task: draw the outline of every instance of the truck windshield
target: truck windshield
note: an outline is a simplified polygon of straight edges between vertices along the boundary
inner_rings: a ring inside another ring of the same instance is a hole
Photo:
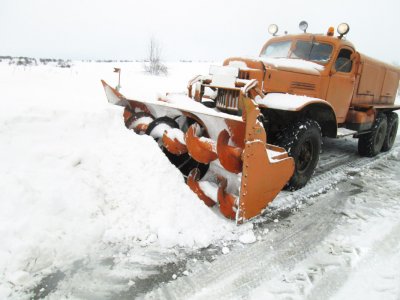
[[[262,56],[273,58],[287,58],[292,42],[293,41],[284,41],[282,42],[278,42],[270,44],[265,50]]]
[[[331,44],[321,43],[313,41],[301,41],[297,41],[295,46],[289,57],[292,58],[298,58],[319,63],[325,64],[329,61],[333,48]]]
[[[284,58],[301,59],[316,62],[322,64],[326,64],[330,60],[333,48],[330,44],[313,41],[304,41],[300,40],[296,41],[292,51],[291,50],[292,41],[293,40],[271,43],[260,56],[271,58]]]

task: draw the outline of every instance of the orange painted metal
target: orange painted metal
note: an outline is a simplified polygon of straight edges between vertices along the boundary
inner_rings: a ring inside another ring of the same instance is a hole
[[[185,136],[185,140],[189,155],[197,161],[201,163],[207,164],[217,159],[218,157],[216,152],[216,148],[215,141],[204,137],[200,138],[196,136],[196,132],[200,125],[197,124],[192,124],[188,129]]]
[[[228,58],[224,61],[224,65],[239,61],[244,63],[248,68],[240,73],[248,79],[257,79],[259,86],[264,94],[269,93],[287,93],[302,96],[307,96],[328,101],[335,112],[337,124],[345,124],[348,118],[349,108],[365,104],[371,105],[376,109],[383,109],[379,106],[383,104],[389,105],[384,109],[396,110],[394,103],[399,85],[400,73],[400,68],[369,57],[356,51],[355,46],[348,40],[333,36],[304,33],[306,34],[287,35],[271,38],[262,48],[259,59],[252,59],[237,57]],[[267,47],[272,43],[291,41],[291,53],[295,49],[296,41],[313,41],[317,43],[323,43],[333,46],[329,61],[323,63],[314,62],[321,65],[320,71],[293,66],[274,65],[261,57]],[[351,52],[349,59],[350,70],[344,72],[336,69],[335,64],[342,50]],[[256,75],[254,71],[259,71],[263,76]]]
[[[355,110],[351,109],[347,115],[347,117],[346,122],[349,123],[364,124],[362,123],[373,123],[375,119],[375,112],[371,107],[370,109],[363,111]]]
[[[286,152],[283,148],[275,147],[272,149],[283,154],[281,158],[277,157],[271,159],[268,154],[267,146],[266,142],[267,138],[265,130],[262,125],[257,119],[260,112],[256,105],[252,99],[243,97],[243,101],[246,112],[246,144],[243,153],[243,165],[237,222],[242,222],[258,215],[276,196],[282,189],[293,174],[294,170],[294,162],[293,158],[287,156]]]
[[[219,134],[217,142],[217,148],[218,158],[221,164],[224,168],[230,172],[237,174],[242,171],[242,161],[241,157],[243,150],[242,148],[232,146],[228,145],[230,137],[228,131],[224,130]]]
[[[129,127],[131,122],[128,123],[128,120],[129,122],[132,116],[132,113],[130,109],[127,107],[125,107],[124,110],[123,115],[124,121],[126,126]]]
[[[267,134],[262,123],[257,119],[261,115],[260,110],[269,110],[268,103],[258,106],[254,100],[268,93],[286,93],[294,95],[313,97],[308,101],[300,101],[297,105],[274,109],[296,112],[303,111],[311,107],[323,108],[324,112],[328,111],[332,119],[334,129],[352,125],[360,131],[368,129],[368,125],[374,122],[378,110],[397,110],[399,105],[394,105],[400,77],[400,69],[368,57],[356,51],[354,45],[341,37],[334,37],[331,29],[328,35],[307,33],[274,37],[263,46],[261,55],[271,43],[290,42],[290,53],[295,52],[298,41],[329,44],[332,49],[329,59],[322,61],[315,61],[316,67],[303,67],[294,63],[286,65],[272,62],[262,57],[253,59],[237,57],[233,57],[224,61],[224,65],[239,65],[238,77],[234,81],[234,85],[214,86],[212,77],[198,76],[188,83],[188,95],[194,101],[201,102],[203,97],[210,98],[205,93],[206,88],[216,91],[215,102],[218,109],[243,118],[223,117],[225,123],[218,121],[219,128],[211,128],[210,118],[219,117],[212,114],[204,114],[184,108],[175,108],[164,105],[127,99],[117,90],[102,82],[109,102],[126,107],[123,116],[128,128],[137,112],[148,114],[152,111],[156,117],[159,108],[176,116],[176,112],[190,120],[191,125],[185,133],[185,145],[164,133],[162,142],[168,151],[176,155],[187,153],[197,162],[210,165],[210,171],[215,172],[213,180],[218,182],[218,202],[220,210],[223,215],[240,223],[256,216],[272,201],[291,177],[295,167],[293,158],[289,157],[285,149],[267,144]],[[200,172],[196,166],[188,175],[187,184],[208,206],[216,204],[199,186]],[[139,122],[134,130],[142,133],[149,125]],[[240,187],[233,188],[228,180],[237,181],[240,175]],[[342,58],[349,67],[345,68],[340,63]],[[209,132],[216,141],[209,138]],[[227,172],[237,174],[227,176]],[[201,127],[203,136],[199,137]]]
[[[200,170],[197,168],[193,168],[195,169],[192,169],[188,176],[187,180],[187,184],[190,188],[206,205],[210,207],[214,206],[217,203],[214,201],[205,194],[200,187],[198,181],[200,178]]]
[[[233,120],[226,119],[225,122],[231,134],[231,138],[234,143],[237,147],[244,148],[245,141],[244,136],[245,138],[245,127],[244,123],[236,122],[231,121]]]
[[[191,125],[186,132],[185,137],[186,147],[175,139],[169,138],[166,132],[163,136],[163,144],[171,153],[178,154],[187,150],[190,156],[198,162],[208,164],[217,160],[225,171],[237,174],[241,172],[240,195],[228,191],[229,179],[225,178],[226,174],[214,174],[219,185],[217,194],[219,209],[224,216],[231,219],[236,219],[236,223],[241,223],[260,214],[263,209],[270,203],[292,175],[294,168],[293,160],[283,149],[266,143],[267,139],[265,130],[261,122],[257,119],[260,115],[260,111],[254,101],[241,93],[240,100],[243,104],[243,122],[229,119],[224,120],[228,130],[221,130],[218,136],[217,142],[206,137],[199,137],[201,123],[204,128],[203,133],[207,133],[202,118],[189,111],[182,111],[182,115],[198,122]],[[116,90],[106,84],[103,84],[110,102],[118,105],[128,101],[131,112],[133,107],[141,111],[136,114],[147,114],[151,110],[146,106],[158,105],[127,99]],[[202,191],[198,182],[200,178],[200,171],[196,167],[188,174],[187,184],[207,206],[215,205],[215,202]],[[268,152],[272,150],[273,154],[269,157]]]
[[[177,138],[171,139],[172,138],[168,137],[167,132],[164,132],[162,139],[163,143],[163,146],[171,153],[176,155],[180,155],[188,152],[188,150],[185,144],[183,144],[176,139]]]
[[[218,176],[219,183],[218,196],[219,208],[221,212],[225,217],[233,220],[236,219],[237,214],[236,212],[237,208],[235,203],[237,198],[237,197],[231,194],[226,192],[227,182],[226,178],[225,178],[221,176],[219,178]]]
[[[124,114],[125,126],[129,129],[133,129],[136,133],[140,134],[144,134],[146,131],[149,125],[149,121],[145,119],[149,118],[154,119],[150,114],[144,113],[132,113],[128,107],[125,107]]]

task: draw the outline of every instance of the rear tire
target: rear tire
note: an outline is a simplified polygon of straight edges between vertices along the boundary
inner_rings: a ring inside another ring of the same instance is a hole
[[[293,124],[287,128],[277,136],[276,144],[286,149],[289,155],[295,159],[295,170],[293,175],[285,187],[290,190],[296,190],[305,186],[313,174],[318,162],[321,148],[321,129],[319,125],[316,121],[307,119]]]
[[[381,151],[385,152],[390,150],[393,146],[396,138],[398,127],[399,120],[397,114],[393,112],[391,112],[386,114],[387,116],[387,129],[385,139]]]
[[[373,126],[372,127],[370,132],[366,134],[360,135],[358,143],[358,151],[361,156],[369,157],[373,157],[377,155],[383,148],[384,143],[388,125],[386,115],[380,112],[377,116]]]

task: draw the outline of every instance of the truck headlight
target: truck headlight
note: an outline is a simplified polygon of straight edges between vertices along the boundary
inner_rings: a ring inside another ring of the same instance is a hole
[[[308,23],[305,21],[301,21],[299,24],[299,29],[305,33],[306,33],[306,31],[308,27]]]
[[[349,31],[349,25],[346,23],[341,23],[337,28],[337,32],[342,36],[348,33]]]
[[[271,24],[270,26],[269,24],[268,31],[271,35],[275,36],[278,31],[278,26],[275,24]]]

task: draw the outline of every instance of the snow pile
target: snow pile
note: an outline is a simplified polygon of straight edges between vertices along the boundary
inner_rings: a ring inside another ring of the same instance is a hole
[[[239,237],[239,241],[244,244],[250,244],[256,242],[256,238],[253,231],[250,230],[244,233]]]
[[[245,59],[250,60],[257,62],[261,61],[268,65],[272,66],[272,67],[284,70],[287,69],[290,71],[304,72],[309,73],[315,75],[319,75],[325,68],[324,66],[314,62],[301,59],[283,58],[274,58],[259,56],[261,57],[253,57],[244,57]],[[233,67],[237,67],[243,70],[247,70],[249,69],[246,63],[241,61],[230,61],[229,66]]]
[[[204,247],[216,240],[234,238],[235,225],[206,207],[186,185],[180,173],[159,150],[157,144],[151,137],[137,135],[123,127],[122,108],[106,104],[96,67],[90,68],[83,64],[68,70],[55,70],[49,66],[26,70],[0,64],[0,86],[3,100],[0,105],[0,185],[1,194],[0,211],[0,295],[5,297],[9,294],[11,285],[26,287],[38,281],[45,273],[83,258],[99,244],[116,243],[139,243],[145,241],[164,247],[182,246],[187,247]]]
[[[329,105],[326,101],[321,99],[304,96],[280,93],[270,93],[262,98],[258,96],[255,98],[257,104],[273,109],[277,109],[294,111],[304,106],[308,103],[325,101]]]
[[[324,70],[324,66],[321,65],[313,62],[300,59],[280,58],[271,58],[261,57],[262,61],[277,68],[291,68],[296,69],[300,71],[305,71],[310,72],[317,75],[320,72]]]

